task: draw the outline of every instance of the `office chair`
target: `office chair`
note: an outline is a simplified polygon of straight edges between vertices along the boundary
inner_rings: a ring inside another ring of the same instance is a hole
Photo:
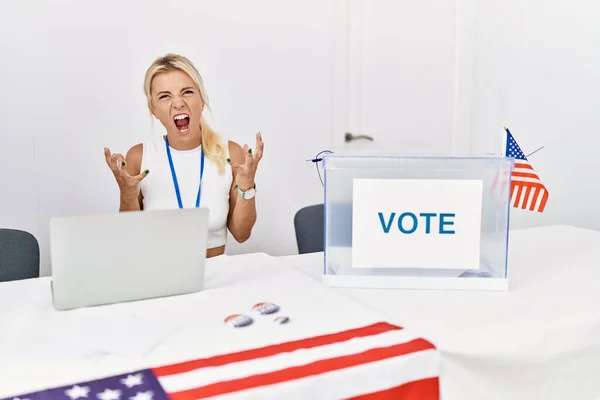
[[[0,282],[19,280],[39,277],[40,257],[39,243],[33,235],[24,231],[13,229],[0,229]]]
[[[299,254],[319,252],[324,250],[324,204],[318,204],[305,207],[299,210],[294,217],[294,225],[296,238]]]

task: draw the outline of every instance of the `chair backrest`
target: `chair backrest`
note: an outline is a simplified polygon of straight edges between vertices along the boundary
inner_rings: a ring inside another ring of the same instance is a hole
[[[39,243],[33,235],[24,231],[13,229],[0,229],[0,282],[34,278],[39,277],[40,257]]]
[[[319,252],[324,250],[324,204],[318,204],[305,207],[299,210],[294,217],[294,224],[297,244],[299,253],[301,254]]]

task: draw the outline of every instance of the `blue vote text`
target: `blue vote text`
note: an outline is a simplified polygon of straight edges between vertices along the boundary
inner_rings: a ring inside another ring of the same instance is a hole
[[[455,234],[454,223],[455,213],[417,213],[407,212],[401,213],[396,219],[396,212],[386,215],[380,211],[378,214],[382,229],[384,233],[388,234],[394,225],[402,234],[412,234],[418,231],[427,234],[435,233],[444,234]]]

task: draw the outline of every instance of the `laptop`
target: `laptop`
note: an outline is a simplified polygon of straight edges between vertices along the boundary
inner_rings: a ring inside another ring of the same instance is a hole
[[[209,210],[205,208],[188,209],[135,211],[96,215],[52,218],[50,222],[50,255],[52,282],[51,286],[54,309],[63,310],[198,292],[204,289],[205,266],[208,234],[208,222]]]

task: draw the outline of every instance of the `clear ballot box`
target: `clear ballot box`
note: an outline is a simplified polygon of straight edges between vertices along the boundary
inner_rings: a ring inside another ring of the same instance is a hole
[[[335,287],[420,289],[495,290],[508,290],[508,275],[507,256],[509,229],[511,173],[514,167],[514,159],[502,157],[442,157],[383,155],[343,155],[335,153],[323,158],[324,182],[324,225],[325,233],[323,282]]]

